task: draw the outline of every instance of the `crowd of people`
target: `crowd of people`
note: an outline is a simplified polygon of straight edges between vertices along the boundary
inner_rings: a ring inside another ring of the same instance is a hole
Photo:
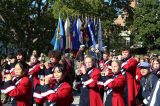
[[[50,51],[47,55],[42,52],[39,56],[36,50],[33,50],[31,54],[28,59],[24,51],[20,50],[15,54],[10,52],[7,57],[1,60],[0,69],[0,81],[1,97],[0,106],[4,104],[9,103],[13,106],[33,106],[34,103],[38,106],[71,106],[74,99],[74,93],[79,93],[80,97],[79,106],[160,106],[160,102],[158,99],[160,96],[160,55],[150,55],[148,54],[139,56],[137,55],[132,55],[128,48],[123,48],[120,55],[116,55],[112,52],[108,53],[106,49],[100,52],[97,47],[96,50],[92,45],[90,48],[86,49],[85,45],[80,45],[79,51],[75,52],[71,50],[67,50],[63,53],[59,51]]]

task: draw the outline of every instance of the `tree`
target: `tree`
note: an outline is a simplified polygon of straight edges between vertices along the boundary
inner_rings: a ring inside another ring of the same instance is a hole
[[[115,45],[115,46],[110,46],[114,48],[116,45],[118,40],[119,41],[118,45],[122,45],[119,35],[119,32],[125,28],[113,25],[113,20],[117,17],[115,8],[119,8],[129,13],[129,17],[132,17],[132,10],[129,5],[130,0],[113,0],[111,5],[106,2],[103,0],[1,0],[0,3],[0,38],[4,43],[7,48],[9,44],[17,47],[18,48],[24,48],[42,50],[46,45],[49,46],[50,45],[50,41],[54,34],[55,29],[57,22],[58,17],[61,16],[64,20],[67,16],[71,16],[75,17],[82,16],[83,18],[87,16],[90,17],[94,17],[101,18],[103,28],[106,33],[104,37],[103,35],[103,40],[106,44],[107,42],[106,36],[109,34],[113,36],[111,40],[111,45]],[[113,27],[115,28],[111,28],[111,26]]]
[[[131,28],[132,28],[132,34],[134,37],[134,43],[142,42],[144,47],[145,47],[149,49],[155,49],[159,47],[160,47],[160,10],[160,4],[159,0],[140,0],[137,7],[134,12],[134,19],[133,24]]]
[[[50,5],[49,1],[47,0],[19,0],[1,0],[0,3],[0,30],[1,28],[0,34],[0,38],[4,43],[6,47],[11,44],[19,48],[23,48],[32,49],[42,50],[46,45],[50,45],[50,40],[53,35],[53,31],[55,26],[55,21],[49,7]]]

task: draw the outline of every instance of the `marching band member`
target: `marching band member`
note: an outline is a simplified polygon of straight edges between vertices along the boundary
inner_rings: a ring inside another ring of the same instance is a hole
[[[1,92],[14,98],[12,103],[16,102],[16,103],[12,105],[17,106],[31,106],[30,99],[31,101],[31,95],[32,97],[31,93],[32,85],[29,79],[26,75],[26,67],[24,63],[24,62],[19,61],[15,66],[15,71],[14,69],[15,75],[16,76],[18,80],[14,83],[13,81],[12,83],[12,78],[11,74],[9,74],[5,75],[5,81],[3,85],[2,84],[2,88]]]
[[[111,65],[112,67],[112,72],[114,73],[113,78],[111,78],[105,81],[107,82],[104,83],[104,87],[109,91],[109,89],[111,93],[112,91],[112,95],[110,96],[109,97],[111,97],[112,98],[108,98],[108,97],[108,95],[105,103],[105,106],[125,106],[123,95],[124,88],[125,86],[126,80],[125,75],[124,77],[121,73],[121,61],[117,60],[114,60]],[[108,100],[112,99],[112,102]],[[111,103],[113,104],[110,104]]]
[[[32,83],[34,88],[35,88],[36,84],[37,84],[39,79],[38,80],[38,75],[40,72],[40,62],[38,60],[38,56],[36,55],[31,55],[30,59],[30,63],[28,73],[30,79]]]
[[[99,62],[99,66],[102,71],[105,67],[110,66],[111,66],[111,62],[108,58],[108,53],[106,52],[104,53],[103,54],[103,59]]]
[[[83,59],[84,59],[85,51],[85,45],[80,45],[80,47],[77,53],[76,54],[76,59],[78,60],[82,58]]]
[[[52,70],[54,67],[55,66],[58,64],[59,64],[59,62],[61,59],[61,52],[59,51],[50,51],[48,55],[50,59],[51,60],[44,63],[46,69],[45,70],[45,76],[48,77],[53,77],[53,72],[52,71],[54,70]]]
[[[124,91],[125,103],[126,104],[129,106],[135,106],[135,94],[136,96],[135,87],[135,80],[136,72],[137,62],[135,58],[131,57],[130,50],[127,49],[127,48],[123,48],[125,49],[122,49],[122,59],[123,57],[122,63],[123,61],[121,68],[122,66],[122,74],[126,76],[127,80],[126,86]]]
[[[103,105],[100,95],[99,89],[97,83],[98,80],[100,76],[100,70],[94,66],[94,61],[92,56],[86,56],[84,60],[84,62],[86,67],[87,68],[83,67],[81,69],[83,75],[82,76],[82,85],[81,90],[80,101],[79,106],[103,106]]]
[[[43,77],[40,81],[40,85],[37,85],[36,90],[35,88],[34,96],[36,103],[40,104],[41,103],[45,102],[46,100],[47,104],[45,105],[50,106],[50,105],[55,106],[70,106],[72,104],[73,100],[72,88],[68,79],[68,75],[67,74],[66,69],[63,65],[57,64],[53,70],[53,78],[49,77],[45,77],[43,80]]]

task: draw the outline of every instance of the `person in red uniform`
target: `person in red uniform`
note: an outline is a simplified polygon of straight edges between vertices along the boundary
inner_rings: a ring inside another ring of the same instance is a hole
[[[38,56],[36,55],[31,55],[30,58],[30,62],[27,64],[29,64],[29,68],[28,72],[29,78],[32,83],[32,105],[34,103],[33,92],[37,84],[39,84],[39,75],[41,70],[40,69],[40,63],[38,59]]]
[[[61,59],[61,52],[59,51],[50,51],[48,55],[50,59],[50,61],[44,63],[45,67],[45,76],[49,77],[53,77],[53,70],[52,70],[54,67],[55,66],[58,64]]]
[[[18,80],[14,83],[12,80],[12,78],[11,74],[9,74],[5,75],[5,81],[2,86],[1,92],[13,98],[12,103],[14,104],[12,105],[19,106],[31,106],[30,99],[31,101],[31,93],[32,85],[29,79],[26,75],[26,70],[25,72],[26,68],[24,62],[20,62],[22,61],[18,62],[15,66],[15,71],[14,69],[15,75],[16,76]]]
[[[99,79],[98,85],[100,89],[101,96],[103,100],[104,103],[105,99],[104,101],[105,98],[104,96],[106,95],[106,90],[104,90],[103,82],[104,83],[109,77],[113,77],[112,76],[111,64],[112,60],[110,60],[107,52],[104,52],[103,55],[103,59],[99,62],[99,66],[101,70],[100,81]],[[109,71],[108,75],[105,75],[106,70],[107,71]]]
[[[80,45],[80,47],[77,53],[76,54],[76,59],[79,60],[82,58],[83,60],[84,58],[85,46],[86,45]]]
[[[11,54],[8,54],[7,59],[7,64],[5,66],[4,74],[6,74],[11,73],[9,74],[14,75],[14,67],[16,63],[16,59],[13,53],[9,53]]]
[[[115,78],[108,79],[104,84],[105,88],[107,87],[107,89],[112,89],[112,106],[125,106],[123,95],[123,91],[125,86],[126,80],[125,76],[122,75],[120,69],[121,71],[121,61],[119,60],[114,60],[111,65],[112,67],[112,72],[114,73],[113,77]],[[106,100],[106,102],[110,102],[108,101]]]
[[[82,76],[82,84],[80,97],[80,101],[79,106],[103,106],[102,100],[101,99],[100,92],[98,87],[97,82],[100,77],[100,71],[99,69],[95,67],[93,57],[91,56],[86,56],[84,60],[85,66],[86,67],[82,67],[81,70],[83,75]]]
[[[130,50],[126,48],[125,48],[123,49],[122,50],[122,59],[123,57],[122,62],[123,62],[121,68],[122,66],[122,74],[126,76],[127,80],[126,86],[124,91],[125,103],[127,106],[135,106],[135,81],[136,71],[137,63],[136,59],[131,57]]]
[[[57,64],[53,70],[53,78],[47,77],[46,77],[40,81],[40,85],[37,85],[36,89],[33,96],[34,96],[36,103],[38,104],[46,102],[46,105],[48,106],[52,105],[50,106],[70,106],[72,104],[73,100],[72,88],[69,81],[67,75],[68,77],[66,69],[64,66],[65,65]]]
[[[138,66],[136,69],[135,83],[135,96],[137,96],[140,90],[140,81],[142,77],[142,75],[140,71],[140,68]]]
[[[112,65],[111,64],[111,60],[108,59],[108,54],[109,53],[105,52],[103,54],[103,59],[99,62],[99,66],[102,71],[105,67]]]
[[[30,79],[32,83],[34,88],[35,88],[35,86],[37,85],[39,78],[38,80],[38,76],[40,72],[40,62],[38,60],[38,56],[36,55],[31,55],[30,60],[28,74]]]
[[[141,68],[137,67],[136,70],[135,83],[135,87],[134,85],[135,89],[135,96],[137,97],[138,94],[140,90],[140,81],[142,77],[142,73],[141,75],[140,69]],[[140,64],[140,57],[138,55],[134,57],[136,60],[138,64],[137,66]],[[137,102],[137,99],[136,100]]]

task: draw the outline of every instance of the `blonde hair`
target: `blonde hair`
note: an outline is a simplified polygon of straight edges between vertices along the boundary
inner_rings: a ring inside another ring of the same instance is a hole
[[[121,69],[122,62],[120,60],[116,59],[117,60],[113,60],[112,62],[116,62]]]
[[[84,58],[84,62],[86,58],[90,58],[92,61],[93,65],[95,65],[95,58],[94,57],[90,55],[86,55]]]

